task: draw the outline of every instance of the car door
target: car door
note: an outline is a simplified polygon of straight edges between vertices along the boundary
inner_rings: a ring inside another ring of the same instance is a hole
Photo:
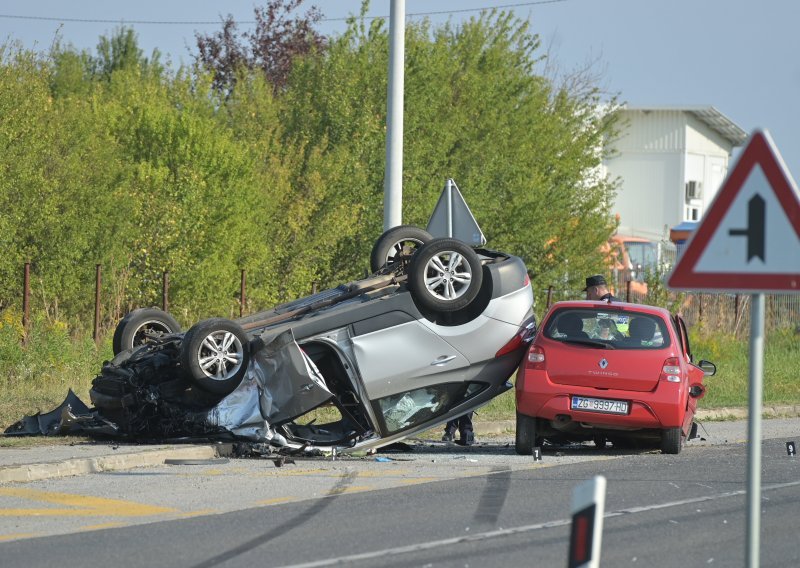
[[[463,381],[463,377],[458,376],[460,371],[469,365],[468,359],[448,342],[418,321],[414,320],[353,337],[352,342],[354,354],[364,386],[370,400],[374,400],[396,394],[410,391],[448,380]]]
[[[703,389],[705,389],[703,381],[705,375],[702,369],[694,364],[688,333],[684,320],[678,315],[674,315],[673,319],[679,335],[679,340],[681,345],[682,355],[687,367],[688,373],[688,388],[690,389],[694,386],[699,386]],[[687,407],[687,420],[693,419],[697,406],[697,400],[702,397],[688,396]]]
[[[330,400],[333,396],[313,362],[297,344],[290,328],[276,337],[254,353],[251,368],[257,381],[260,392],[259,402],[262,416],[272,425],[279,425],[304,414]]]
[[[681,317],[677,314],[672,317],[681,346],[682,353],[687,362],[692,362],[692,356],[689,343],[688,334],[685,323]]]

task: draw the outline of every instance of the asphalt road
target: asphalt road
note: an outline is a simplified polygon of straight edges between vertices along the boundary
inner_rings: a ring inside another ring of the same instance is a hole
[[[603,566],[736,566],[744,564],[746,443],[741,422],[710,426],[706,442],[692,443],[677,457],[649,451],[598,451],[590,445],[546,449],[541,463],[515,454],[509,440],[497,438],[467,449],[425,440],[412,445],[412,451],[357,458],[301,460],[278,467],[270,460],[239,460],[191,465],[170,465],[0,486],[0,565],[7,567],[55,566],[64,562],[81,567],[175,566],[186,567],[318,566],[565,566],[566,560],[571,494],[576,485],[600,473],[608,479],[602,558]],[[800,439],[797,420],[766,422],[762,462],[761,566],[800,566],[796,532],[797,509],[800,501],[800,460],[786,454],[785,442]]]

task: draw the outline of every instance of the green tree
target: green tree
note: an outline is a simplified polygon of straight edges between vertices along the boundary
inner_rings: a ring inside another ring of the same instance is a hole
[[[161,55],[158,49],[153,50],[150,57],[145,57],[138,44],[138,39],[134,29],[120,25],[110,36],[100,36],[96,49],[96,56],[88,50],[79,51],[70,44],[64,44],[58,35],[49,53],[49,61],[52,69],[51,86],[54,95],[61,96],[72,94],[88,96],[98,81],[109,81],[113,73],[118,70],[137,68],[145,75],[162,76],[166,70],[160,61]]]
[[[54,97],[66,96],[73,94],[77,96],[88,97],[94,86],[93,70],[94,66],[92,56],[88,51],[77,52],[73,47],[64,47],[58,39],[49,53],[52,64],[52,70],[50,78],[50,87]]]
[[[172,291],[174,304],[181,305],[187,314],[232,313],[237,274],[242,256],[251,246],[251,234],[259,216],[256,165],[247,147],[236,141],[218,118],[220,102],[211,95],[208,78],[180,74],[168,83],[142,76],[136,69],[114,73],[106,95],[108,102],[103,111],[108,129],[120,147],[121,159],[127,168],[123,183],[131,210],[130,231],[121,234],[131,255],[130,263],[134,281],[132,291],[140,294],[132,297],[136,304],[152,303],[160,291],[161,273],[166,270],[174,272]]]
[[[406,182],[406,195],[417,187],[423,199],[407,201],[406,209],[415,220],[429,213],[445,178],[456,179],[492,247],[522,255],[542,286],[562,281],[575,285],[597,268],[601,260],[599,249],[615,228],[607,207],[614,188],[593,172],[599,167],[604,138],[612,133],[612,118],[599,113],[600,98],[596,90],[580,96],[556,88],[536,70],[543,60],[537,54],[539,39],[529,32],[528,25],[510,13],[492,12],[471,20],[458,27],[445,26],[431,32],[425,24],[414,28],[407,44],[408,56],[406,140],[414,140],[408,151],[407,172],[440,179],[437,185],[415,176]]]
[[[433,29],[428,22],[409,24],[406,34],[403,222],[425,226],[447,178],[456,179],[492,247],[522,255],[542,287],[558,283],[578,288],[586,274],[601,271],[603,259],[599,249],[615,229],[608,209],[615,187],[597,173],[602,159],[603,141],[614,134],[614,114],[603,112],[597,88],[573,93],[557,87],[536,70],[541,63],[538,37],[530,33],[527,23],[506,12],[492,12],[458,26],[447,25]],[[363,18],[352,20],[344,34],[330,40],[324,56],[304,59],[297,64],[284,98],[286,105],[284,124],[291,139],[310,141],[328,157],[339,156],[345,163],[331,172],[345,174],[346,178],[328,178],[325,183],[330,202],[349,204],[350,221],[359,227],[357,234],[342,234],[330,276],[337,279],[354,273],[382,228],[388,37],[384,22],[377,20],[366,26]]]
[[[4,293],[10,294],[1,304],[17,303],[21,297],[20,278],[23,262],[32,262],[33,296],[38,306],[46,308],[54,317],[59,317],[59,310],[74,314],[87,312],[92,300],[91,283],[94,278],[94,264],[103,260],[107,240],[102,237],[102,221],[120,210],[113,196],[104,191],[114,177],[114,143],[96,129],[91,104],[85,99],[53,99],[50,95],[51,76],[48,67],[30,52],[7,52],[0,69],[0,105],[4,118],[0,127],[1,160],[4,174],[0,180],[0,220],[7,246],[0,269]]]
[[[314,283],[323,288],[364,275],[373,243],[382,230],[388,52],[389,38],[384,21],[367,21],[363,14],[350,20],[344,34],[329,39],[324,50],[310,49],[294,56],[280,89],[262,68],[241,66],[232,80],[237,89],[220,91],[217,74],[199,67],[166,73],[141,54],[132,31],[121,28],[111,39],[101,38],[96,56],[56,44],[46,58],[6,46],[0,59],[0,166],[0,241],[9,252],[0,262],[0,309],[17,301],[22,262],[33,261],[37,302],[51,311],[77,312],[86,326],[92,315],[94,264],[104,267],[104,316],[111,323],[130,307],[159,304],[163,270],[172,273],[170,302],[180,321],[188,323],[209,315],[238,315],[239,270],[247,269],[250,311],[307,294]],[[561,87],[544,76],[538,38],[512,13],[492,12],[458,25],[433,26],[425,20],[407,27],[404,192],[404,223],[425,226],[447,178],[455,178],[489,240],[488,246],[521,255],[535,275],[536,288],[557,284],[580,289],[586,274],[603,271],[600,249],[615,227],[607,209],[615,189],[599,172],[604,138],[614,135],[614,114],[605,112],[597,89]]]
[[[137,35],[133,29],[123,26],[119,26],[110,37],[101,36],[97,48],[97,56],[92,58],[93,74],[98,77],[109,80],[113,72],[122,69],[127,69],[137,67],[143,72],[159,75],[163,72],[163,67],[160,62],[160,51],[155,48],[149,58],[143,56],[143,51],[139,48]]]

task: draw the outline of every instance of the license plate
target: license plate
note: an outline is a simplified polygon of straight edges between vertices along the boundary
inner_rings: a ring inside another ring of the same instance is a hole
[[[581,397],[573,396],[571,400],[571,410],[577,410],[613,414],[628,414],[628,402],[624,401],[604,399]]]

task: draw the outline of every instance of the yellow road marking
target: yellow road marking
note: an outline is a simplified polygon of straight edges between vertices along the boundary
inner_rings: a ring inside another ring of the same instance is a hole
[[[326,493],[327,496],[337,495],[347,493],[358,492],[375,489],[380,489],[376,487],[367,486],[363,485],[361,486],[349,486],[342,489],[331,490]]]
[[[13,533],[5,535],[0,535],[0,541],[4,541],[18,539],[35,537],[43,535],[41,533]]]
[[[91,531],[104,529],[109,528],[114,528],[118,527],[127,526],[127,523],[117,522],[107,522],[109,523],[104,523],[79,527],[78,531]]]
[[[407,469],[394,469],[391,471],[366,471],[358,472],[357,475],[360,478],[368,478],[372,477],[376,478],[391,477],[395,477],[406,474],[410,471]]]
[[[285,497],[278,497],[264,500],[256,501],[256,505],[269,505],[286,502],[294,500],[295,497],[287,496]]]
[[[238,468],[231,468],[227,469],[215,468],[210,468],[203,470],[198,470],[195,474],[189,474],[193,476],[202,475],[214,476],[227,475],[233,475],[246,474],[250,472],[250,470],[245,468],[240,467]]]
[[[159,514],[177,512],[174,508],[155,506],[120,500],[72,494],[34,490],[25,488],[0,488],[0,497],[5,496],[20,498],[40,503],[48,503],[70,507],[65,509],[55,508],[24,509],[20,508],[11,509],[7,508],[0,509],[0,516],[111,516],[118,517],[147,516]]]
[[[188,512],[184,513],[178,516],[185,518],[194,517],[204,515],[215,514],[219,513],[219,510],[213,509],[203,509],[205,510],[200,510]]]
[[[331,476],[338,477],[340,474],[331,471],[326,469],[311,469],[299,470],[287,469],[289,466],[278,468],[256,475],[263,476],[274,476],[278,475],[285,476],[299,476],[313,474],[327,473]]]

